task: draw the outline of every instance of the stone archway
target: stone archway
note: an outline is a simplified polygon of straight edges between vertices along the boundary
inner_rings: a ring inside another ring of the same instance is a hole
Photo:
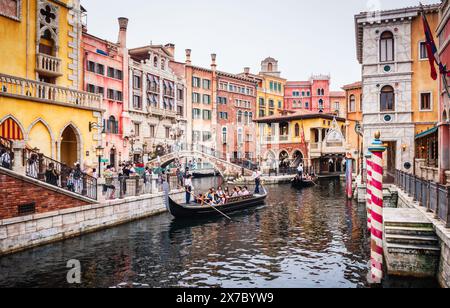
[[[30,127],[27,134],[27,140],[30,147],[39,149],[39,152],[48,157],[54,157],[53,146],[53,137],[50,130],[49,126],[41,120],[36,120]]]
[[[70,167],[73,167],[76,162],[80,163],[81,151],[81,139],[79,134],[75,127],[71,123],[62,131],[60,141],[60,151],[59,149],[60,157],[60,161]]]
[[[279,166],[282,167],[288,167],[289,161],[289,157],[290,157],[288,152],[283,150],[279,154]]]
[[[297,167],[302,163],[304,163],[304,157],[303,153],[299,150],[294,150],[292,156],[293,167]]]

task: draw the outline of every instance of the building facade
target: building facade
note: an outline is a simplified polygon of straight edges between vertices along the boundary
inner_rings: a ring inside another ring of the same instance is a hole
[[[0,136],[4,138],[23,141],[27,146],[55,160],[60,161],[72,167],[78,162],[86,169],[96,166],[96,149],[101,143],[101,130],[91,128],[93,123],[102,124],[102,96],[82,91],[82,71],[83,64],[81,50],[82,25],[81,20],[82,10],[79,1],[14,0],[4,0],[0,6],[0,39],[2,46],[0,52]]]
[[[358,59],[362,66],[363,115],[364,141],[366,151],[376,131],[380,131],[384,142],[389,146],[384,156],[384,164],[387,180],[394,180],[395,170],[400,170],[413,173],[415,168],[415,160],[420,154],[416,153],[416,140],[423,137],[420,132],[425,132],[437,123],[437,88],[438,84],[431,79],[430,72],[426,57],[425,37],[420,16],[420,7],[412,7],[404,9],[382,11],[374,20],[372,14],[362,13],[355,16],[357,41],[357,51]],[[438,5],[424,6],[431,28],[437,27],[437,15]]]
[[[174,71],[170,63],[174,57],[175,47],[172,43],[165,45],[150,45],[129,50],[129,109],[131,124],[125,131],[125,141],[131,148],[129,160],[136,162],[146,162],[164,154],[186,143],[186,135],[187,125],[185,101],[186,95],[186,87],[184,76],[178,76]]]
[[[126,45],[126,39],[128,20],[125,18],[119,18],[119,36],[118,43],[109,42],[83,31],[82,40],[83,61],[84,65],[83,84],[85,91],[103,96],[103,107],[105,110],[102,125],[104,137],[103,143],[105,160],[105,164],[112,165],[117,168],[121,161],[129,158],[129,148],[124,141],[124,130],[131,125],[128,110],[128,87],[129,83],[128,72],[128,51]]]

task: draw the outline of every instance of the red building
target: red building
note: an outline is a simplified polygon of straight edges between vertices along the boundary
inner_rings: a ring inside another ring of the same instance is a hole
[[[330,113],[334,113],[330,98],[330,76],[316,75],[318,76],[312,76],[309,81],[287,81],[285,88],[285,109],[290,110],[308,110],[316,112]]]
[[[83,86],[85,91],[102,95],[104,99],[102,104],[105,111],[102,125],[105,136],[103,147],[105,147],[104,156],[108,161],[108,163],[117,167],[120,161],[128,159],[129,152],[127,145],[124,141],[124,128],[128,126],[130,122],[128,111],[128,51],[126,45],[126,37],[128,21],[126,18],[119,18],[119,36],[118,43],[113,43],[89,34],[85,28],[82,35],[82,50],[84,59],[83,72]]]

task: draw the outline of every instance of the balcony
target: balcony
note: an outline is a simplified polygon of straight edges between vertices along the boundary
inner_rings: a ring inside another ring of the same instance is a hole
[[[40,53],[38,53],[36,57],[37,61],[36,66],[36,71],[41,75],[49,77],[58,77],[63,75],[62,72],[62,67],[61,63],[62,63],[61,59],[48,55]]]
[[[102,96],[95,94],[79,91],[55,85],[17,77],[6,75],[0,73],[0,96],[9,97],[46,103],[88,109],[101,110],[102,106]]]
[[[164,109],[156,107],[149,105],[148,107],[148,111],[150,115],[153,115],[163,117],[176,119],[178,117],[177,115],[177,111],[173,110]]]
[[[280,135],[279,140],[281,142],[285,142],[289,141],[289,135]]]

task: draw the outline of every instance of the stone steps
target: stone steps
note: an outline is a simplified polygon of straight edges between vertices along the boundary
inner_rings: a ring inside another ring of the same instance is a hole
[[[440,254],[440,249],[438,246],[432,245],[414,245],[408,244],[404,245],[398,244],[386,243],[385,246],[387,249],[389,254],[404,254],[427,255],[432,255],[439,256]]]
[[[386,227],[385,225],[385,232],[386,234],[397,235],[403,235],[422,236],[435,236],[435,231],[432,226],[426,227],[413,227],[395,226],[391,226],[387,225]]]
[[[410,235],[387,234],[386,233],[385,238],[388,244],[395,244],[407,246],[422,247],[426,248],[431,247],[438,247],[439,241],[437,237],[436,236]]]

